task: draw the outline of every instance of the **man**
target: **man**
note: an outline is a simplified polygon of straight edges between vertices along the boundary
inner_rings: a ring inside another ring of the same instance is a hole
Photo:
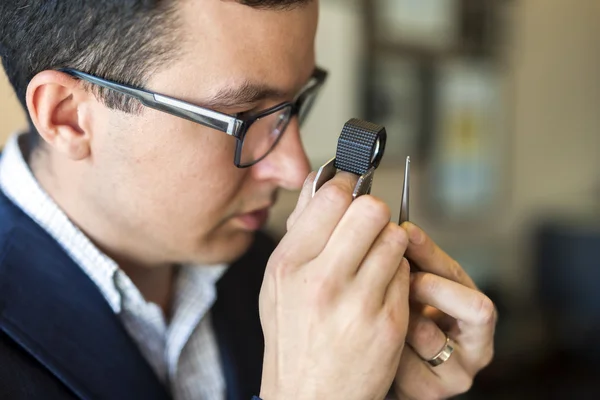
[[[299,133],[299,123],[327,75],[315,66],[314,41],[319,9],[317,0],[29,1],[3,2],[0,6],[0,55],[9,78],[31,121],[31,133],[13,136],[3,150],[0,167],[0,398],[155,399],[248,399],[257,394],[263,399],[383,399],[390,389],[401,398],[427,399],[447,397],[468,390],[474,375],[492,360],[495,314],[492,302],[476,289],[468,275],[415,225],[393,225],[386,205],[372,195],[351,200],[354,177],[340,173],[311,198],[309,168]],[[305,184],[284,238],[277,246],[259,232],[280,189],[298,189]],[[406,256],[422,270],[410,277]]]

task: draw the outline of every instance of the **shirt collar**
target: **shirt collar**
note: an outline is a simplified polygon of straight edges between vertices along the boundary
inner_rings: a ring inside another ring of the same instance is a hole
[[[114,275],[118,268],[115,262],[99,251],[85,235],[72,223],[66,215],[42,188],[37,181],[29,167],[23,155],[26,150],[26,144],[27,134],[14,134],[8,140],[0,158],[0,188],[16,205],[50,234],[70,256],[98,286],[114,312],[120,312],[121,306],[120,296],[114,284]]]

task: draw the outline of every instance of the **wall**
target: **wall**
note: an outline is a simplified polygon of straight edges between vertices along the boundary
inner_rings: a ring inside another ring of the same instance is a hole
[[[512,167],[512,211],[507,219],[507,230],[512,236],[520,261],[508,267],[513,273],[504,275],[510,286],[518,286],[530,281],[527,266],[529,251],[528,222],[541,215],[587,214],[600,203],[600,47],[597,42],[600,37],[600,3],[596,0],[530,0],[513,2],[512,18],[513,28],[510,58],[514,95],[514,129]]]
[[[514,53],[513,58],[515,101],[515,168],[518,172],[515,176],[515,208],[525,211],[527,204],[568,207],[585,204],[594,185],[599,183],[600,165],[600,47],[597,42],[600,37],[600,2],[593,0],[546,0],[542,1],[523,1],[520,12],[515,19]]]

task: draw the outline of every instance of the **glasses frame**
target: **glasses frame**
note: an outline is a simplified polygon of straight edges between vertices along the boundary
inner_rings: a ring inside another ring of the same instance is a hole
[[[123,84],[108,80],[77,70],[69,68],[61,68],[60,71],[93,84],[130,96],[140,101],[144,106],[174,115],[222,132],[234,137],[237,141],[234,159],[235,166],[239,168],[247,168],[257,163],[266,157],[275,147],[292,119],[299,114],[300,108],[311,94],[316,95],[325,82],[328,72],[322,68],[316,67],[309,82],[293,101],[284,102],[254,114],[241,118],[192,104],[185,101],[151,91]],[[250,163],[242,164],[241,159],[244,141],[250,127],[258,120],[291,106],[291,114],[281,132],[268,151],[264,155]]]

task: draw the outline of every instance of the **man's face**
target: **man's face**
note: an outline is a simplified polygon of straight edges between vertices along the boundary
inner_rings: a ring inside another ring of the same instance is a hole
[[[231,261],[240,256],[250,245],[254,231],[265,222],[267,210],[274,202],[278,188],[298,189],[309,172],[309,165],[300,140],[297,119],[292,120],[280,142],[270,155],[251,168],[239,169],[234,166],[233,159],[236,140],[226,134],[162,112],[146,108],[141,115],[131,115],[106,109],[99,105],[91,123],[93,127],[91,165],[86,171],[83,197],[116,228],[122,245],[156,262],[190,262],[213,263]],[[293,98],[309,79],[314,69],[314,43],[318,14],[317,1],[286,11],[258,10],[232,2],[211,0],[181,2],[182,57],[152,76],[146,87],[150,90],[229,114],[251,111],[259,111]],[[265,86],[287,95],[277,98],[270,97],[242,105],[234,98],[231,104],[214,106],[213,101],[218,94],[233,92],[247,84]]]

